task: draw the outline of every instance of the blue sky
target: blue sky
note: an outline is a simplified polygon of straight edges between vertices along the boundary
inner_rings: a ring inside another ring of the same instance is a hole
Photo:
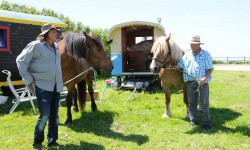
[[[43,8],[48,8],[69,17],[73,20],[82,22],[84,25],[88,25],[93,28],[109,28],[117,24],[129,21],[144,21],[157,22],[157,18],[162,18],[161,24],[163,25],[167,33],[172,33],[172,39],[176,41],[182,48],[189,48],[189,41],[191,36],[197,34],[201,36],[201,40],[206,44],[201,46],[210,52],[213,57],[244,57],[242,56],[250,57],[250,0],[177,0],[100,0],[24,0],[8,0],[6,1],[36,7],[39,11]]]

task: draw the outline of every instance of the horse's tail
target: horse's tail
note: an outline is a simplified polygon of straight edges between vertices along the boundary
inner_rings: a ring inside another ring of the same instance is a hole
[[[78,89],[77,87],[78,93],[77,91],[78,95],[78,102],[81,110],[84,110],[86,103],[86,82],[87,81],[83,80],[78,83],[77,84]]]

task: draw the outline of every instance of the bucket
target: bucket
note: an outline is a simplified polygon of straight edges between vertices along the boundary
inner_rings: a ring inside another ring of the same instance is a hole
[[[111,85],[112,79],[107,79],[106,81],[105,79],[105,84],[106,82],[105,86],[107,87],[111,87]]]
[[[118,90],[118,78],[115,76],[111,77],[112,81],[111,82],[111,88],[115,90]]]

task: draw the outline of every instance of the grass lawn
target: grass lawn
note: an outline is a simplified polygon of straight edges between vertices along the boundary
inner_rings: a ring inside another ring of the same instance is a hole
[[[80,150],[86,149],[101,150],[122,150],[133,150],[137,149],[150,150],[159,150],[174,149],[178,150],[187,149],[221,150],[228,149],[236,150],[241,149],[250,149],[250,92],[246,92],[250,90],[250,72],[220,71],[214,71],[213,75],[213,79],[210,85],[210,107],[211,119],[213,127],[211,130],[205,130],[200,127],[202,126],[188,127],[189,121],[185,119],[186,108],[182,100],[182,93],[173,93],[171,107],[173,117],[164,119],[160,117],[164,111],[164,94],[159,90],[150,93],[145,91],[135,93],[128,103],[124,103],[132,91],[115,91],[108,87],[105,93],[102,102],[97,101],[98,108],[98,112],[91,112],[90,103],[87,101],[87,106],[84,112],[73,113],[73,125],[68,127],[61,125],[59,127],[59,138],[63,137],[66,132],[67,138],[57,140],[61,145],[60,147],[48,148],[45,146],[47,141],[43,143],[45,149]],[[19,104],[17,108],[11,116],[7,114],[12,105],[10,97],[6,104],[0,106],[0,150],[27,150],[32,148],[34,126],[38,116],[39,115],[35,115],[29,102]],[[66,116],[66,112],[65,101],[60,108],[59,112],[60,122],[64,123]],[[104,86],[104,80],[97,80],[97,86],[99,97]],[[45,136],[47,133],[47,126],[45,130]]]

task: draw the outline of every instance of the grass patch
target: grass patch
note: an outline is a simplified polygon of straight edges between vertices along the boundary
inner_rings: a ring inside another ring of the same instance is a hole
[[[160,89],[150,92],[144,91],[135,93],[128,103],[124,103],[132,91],[115,91],[110,88],[106,89],[102,102],[97,101],[98,108],[98,112],[91,112],[90,103],[87,101],[87,107],[85,112],[77,113],[73,113],[73,125],[69,127],[59,125],[59,132],[67,133],[67,137],[58,141],[62,146],[55,148],[48,148],[51,149],[73,150],[84,149],[91,149],[95,150],[114,149],[173,149],[215,149],[219,150],[228,149],[250,149],[249,137],[250,135],[250,117],[249,113],[250,107],[250,93],[246,91],[250,88],[250,72],[220,71],[214,71],[213,75],[213,79],[210,85],[210,105],[211,119],[213,127],[211,130],[207,131],[198,126],[194,127],[187,127],[188,122],[185,118],[186,108],[183,102],[181,93],[173,91],[171,106],[173,117],[166,119],[160,118],[164,111],[164,95]],[[8,112],[12,105],[10,98],[5,105],[0,105],[0,149],[6,150],[11,149],[32,149],[33,133],[35,123],[39,115],[35,115],[29,102],[21,103],[10,117]],[[66,108],[64,103],[60,108],[59,113],[61,124],[66,120]],[[97,81],[97,88],[100,94],[105,84],[103,79]],[[59,138],[63,137],[63,134],[59,134]],[[44,134],[47,135],[47,127]]]

